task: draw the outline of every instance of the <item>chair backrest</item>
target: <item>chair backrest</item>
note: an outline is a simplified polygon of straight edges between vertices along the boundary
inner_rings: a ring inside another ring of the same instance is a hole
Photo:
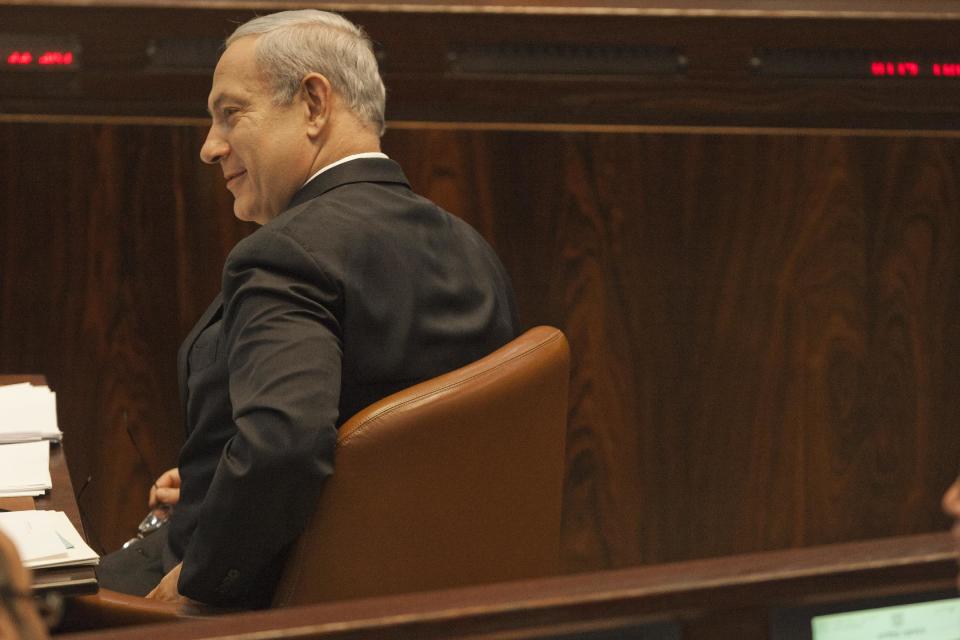
[[[312,519],[290,555],[274,600],[275,607],[551,575],[558,571],[570,351],[563,333],[551,327],[536,327],[479,361],[389,396],[359,412],[339,428],[334,475],[326,482]]]

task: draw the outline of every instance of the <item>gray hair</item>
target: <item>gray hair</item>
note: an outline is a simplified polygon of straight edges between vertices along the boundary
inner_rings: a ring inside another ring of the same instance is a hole
[[[373,125],[380,136],[385,130],[385,92],[371,41],[362,28],[335,13],[309,9],[275,13],[255,18],[241,25],[226,39],[226,46],[245,36],[261,36],[256,45],[256,59],[259,66],[270,78],[274,91],[274,101],[278,104],[290,104],[299,89],[302,78],[312,72],[320,73],[329,80],[333,89],[343,97],[352,111]]]

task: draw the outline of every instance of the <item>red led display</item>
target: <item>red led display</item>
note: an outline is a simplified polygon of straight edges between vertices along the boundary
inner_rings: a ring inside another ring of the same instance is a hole
[[[930,63],[913,60],[901,60],[897,61],[881,60],[872,60],[869,65],[870,75],[877,78],[888,77],[905,78],[923,76],[930,76],[943,78],[960,77],[960,63],[934,62]]]
[[[7,65],[29,65],[34,61],[31,53],[27,51],[23,52],[17,51],[13,51],[7,58]]]
[[[6,64],[10,66],[16,66],[20,67],[36,65],[48,67],[63,66],[68,67],[74,65],[74,53],[71,51],[44,51],[36,55],[31,50],[16,50],[9,53],[6,57]]]
[[[873,61],[870,66],[871,74],[875,77],[914,77],[919,75],[920,71],[920,64],[914,61],[900,61],[896,62],[888,61]]]
[[[960,80],[960,53],[948,51],[927,52],[909,51],[883,51],[782,49],[760,51],[749,63],[752,71],[758,76],[806,78],[859,79],[867,78],[895,82],[949,82],[955,79]]]
[[[934,63],[932,66],[933,75],[939,77],[960,77],[960,63]]]
[[[46,51],[38,59],[38,63],[41,65],[48,65],[52,66],[61,65],[68,66],[73,63],[73,54],[70,50],[65,52],[59,51]]]

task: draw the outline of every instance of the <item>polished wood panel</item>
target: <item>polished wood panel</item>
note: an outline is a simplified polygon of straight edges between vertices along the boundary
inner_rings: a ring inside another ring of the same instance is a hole
[[[513,276],[524,326],[552,324],[568,333],[573,359],[563,553],[565,570],[580,571],[939,530],[947,525],[937,505],[960,460],[958,378],[960,367],[960,234],[958,230],[960,143],[956,138],[801,134],[597,133],[400,129],[388,133],[384,148],[404,166],[415,188],[471,222],[492,242]],[[67,451],[89,539],[98,550],[116,548],[141,519],[151,478],[174,462],[183,434],[176,395],[175,356],[177,345],[218,288],[223,257],[250,228],[235,222],[218,170],[202,166],[196,155],[204,135],[201,127],[0,123],[0,155],[5,185],[0,195],[0,371],[43,371],[58,394]]]
[[[718,638],[761,640],[769,637],[770,623],[777,609],[816,604],[855,601],[872,597],[924,593],[950,589],[956,573],[955,551],[947,533],[732,557],[546,579],[308,606],[135,628],[62,636],[71,639],[125,640],[135,638],[175,639],[310,638],[385,638],[394,639],[487,638],[491,639],[653,637],[636,633],[639,625],[665,622],[679,627],[685,640],[714,640]]]
[[[394,132],[387,140],[390,152],[408,166],[415,186],[465,217],[490,237],[513,274],[525,323],[546,322],[565,329],[573,354],[564,553],[568,569],[590,569],[925,531],[945,526],[936,505],[960,458],[956,388],[960,246],[957,223],[960,146],[950,140],[803,136],[590,135]]]

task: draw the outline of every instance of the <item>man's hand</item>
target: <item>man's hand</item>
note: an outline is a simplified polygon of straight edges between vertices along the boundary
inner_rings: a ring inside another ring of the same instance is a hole
[[[180,595],[178,591],[177,585],[182,566],[182,562],[174,567],[171,571],[164,576],[160,582],[151,592],[147,594],[146,598],[175,603],[183,603],[192,602],[187,598]]]
[[[960,553],[960,478],[958,478],[945,494],[942,500],[942,506],[945,513],[954,519],[954,524],[952,528],[952,532],[954,540],[958,553]],[[958,576],[958,586],[960,586],[960,576]]]
[[[953,518],[955,522],[953,529],[954,538],[957,543],[958,549],[960,551],[960,478],[958,478],[945,494],[942,500],[942,506],[945,514]]]
[[[178,468],[171,468],[163,473],[154,483],[150,490],[148,504],[151,509],[159,509],[168,508],[179,501],[181,480]]]

